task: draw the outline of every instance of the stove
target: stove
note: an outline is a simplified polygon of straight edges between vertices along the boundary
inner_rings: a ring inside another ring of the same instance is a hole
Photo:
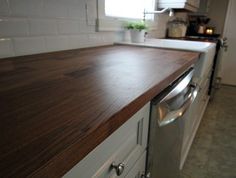
[[[227,50],[227,40],[226,38],[222,39],[219,34],[214,34],[216,35],[209,35],[191,36],[187,36],[185,37],[187,40],[211,42],[216,43],[216,51],[213,62],[211,78],[210,79],[210,84],[208,93],[210,97],[210,100],[213,100],[216,89],[218,89],[220,85],[221,79],[217,75],[219,69],[220,57],[222,55],[218,55],[223,51],[221,50]]]

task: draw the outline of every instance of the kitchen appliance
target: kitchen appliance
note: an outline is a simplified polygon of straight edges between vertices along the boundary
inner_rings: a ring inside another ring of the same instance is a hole
[[[174,82],[165,90],[151,101],[151,112],[149,134],[148,152],[147,161],[147,165],[146,169],[147,177],[156,178],[178,178],[180,173],[179,166],[180,168],[181,149],[183,137],[184,128],[184,124],[183,119],[188,116],[188,110],[197,95],[197,88],[191,82],[193,75],[194,71],[192,67]]]
[[[208,24],[210,20],[211,19],[204,15],[189,15],[188,18],[188,23],[187,36],[204,35],[206,31],[207,25]]]
[[[207,27],[205,31],[205,34],[211,35],[214,34],[214,27]]]
[[[222,56],[223,50],[227,51],[228,46],[227,42],[227,38],[217,38],[216,41],[217,39],[216,51],[213,63],[212,72],[210,79],[210,82],[209,89],[208,93],[210,97],[210,99],[211,101],[214,97],[215,91],[220,87],[221,83],[221,78],[217,76],[218,74],[219,67],[220,65],[220,61]]]
[[[212,71],[210,79],[210,81],[208,93],[210,97],[211,101],[213,99],[215,91],[215,89],[219,87],[221,80],[221,79],[217,77],[219,66],[220,57],[222,52],[222,49],[227,50],[228,45],[227,44],[227,39],[222,39],[220,34],[215,34],[216,28],[211,26],[212,27],[207,26],[210,20],[211,19],[204,15],[198,15],[194,14],[188,16],[188,26],[186,36],[184,40],[199,41],[207,42],[211,42],[216,44],[216,49],[214,58],[213,62]]]

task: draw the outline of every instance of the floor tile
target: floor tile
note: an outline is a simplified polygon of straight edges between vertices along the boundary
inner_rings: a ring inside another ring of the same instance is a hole
[[[204,115],[201,123],[194,140],[182,171],[181,172],[181,178],[236,178],[236,87],[222,86],[217,92],[213,100],[209,103]]]

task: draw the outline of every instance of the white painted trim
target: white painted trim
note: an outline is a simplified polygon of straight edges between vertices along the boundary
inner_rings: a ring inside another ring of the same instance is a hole
[[[208,95],[206,102],[200,115],[200,119],[198,119],[198,121],[195,125],[194,123],[195,127],[194,126],[193,131],[190,137],[188,138],[190,138],[187,145],[183,155],[181,158],[180,167],[179,169],[182,170],[183,167],[186,159],[189,152],[194,139],[200,124],[202,119],[208,103],[209,102],[209,98],[210,98]]]
[[[233,22],[235,10],[235,6],[236,4],[234,0],[229,0],[227,10],[224,26],[223,33],[223,37],[228,38],[227,43],[229,45],[228,50],[221,50],[220,56],[219,59],[219,67],[217,77],[220,77],[221,79],[221,83],[223,84],[236,86],[236,82],[234,77],[235,73],[233,68],[229,67],[230,66],[234,65],[233,60],[234,62],[235,55],[232,49],[234,49],[232,47],[234,44],[234,39],[233,41],[234,35],[232,29],[235,25]]]
[[[227,10],[225,21],[223,32],[223,37],[226,37],[229,23],[229,19],[232,9],[233,8],[229,8],[232,6],[232,0],[229,0]]]
[[[230,11],[231,7],[230,9],[232,2],[232,0],[229,0],[227,8],[227,10],[224,24],[222,36],[223,38],[226,37],[227,37],[227,33],[228,27],[227,27],[229,23],[229,18],[231,11],[230,13],[231,9]],[[218,63],[219,67],[217,73],[217,77],[223,78],[222,77],[222,61],[226,56],[226,52],[225,54],[224,50],[220,50],[219,59],[219,65]]]

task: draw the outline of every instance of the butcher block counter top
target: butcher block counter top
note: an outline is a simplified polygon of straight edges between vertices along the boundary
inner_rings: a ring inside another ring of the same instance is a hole
[[[113,45],[101,47],[73,50],[28,56],[0,59],[0,117],[1,121],[0,130],[0,177],[47,177],[51,178],[62,176],[131,117],[137,111],[164,89],[198,59],[199,53],[194,52],[174,51],[161,49],[120,45]]]

